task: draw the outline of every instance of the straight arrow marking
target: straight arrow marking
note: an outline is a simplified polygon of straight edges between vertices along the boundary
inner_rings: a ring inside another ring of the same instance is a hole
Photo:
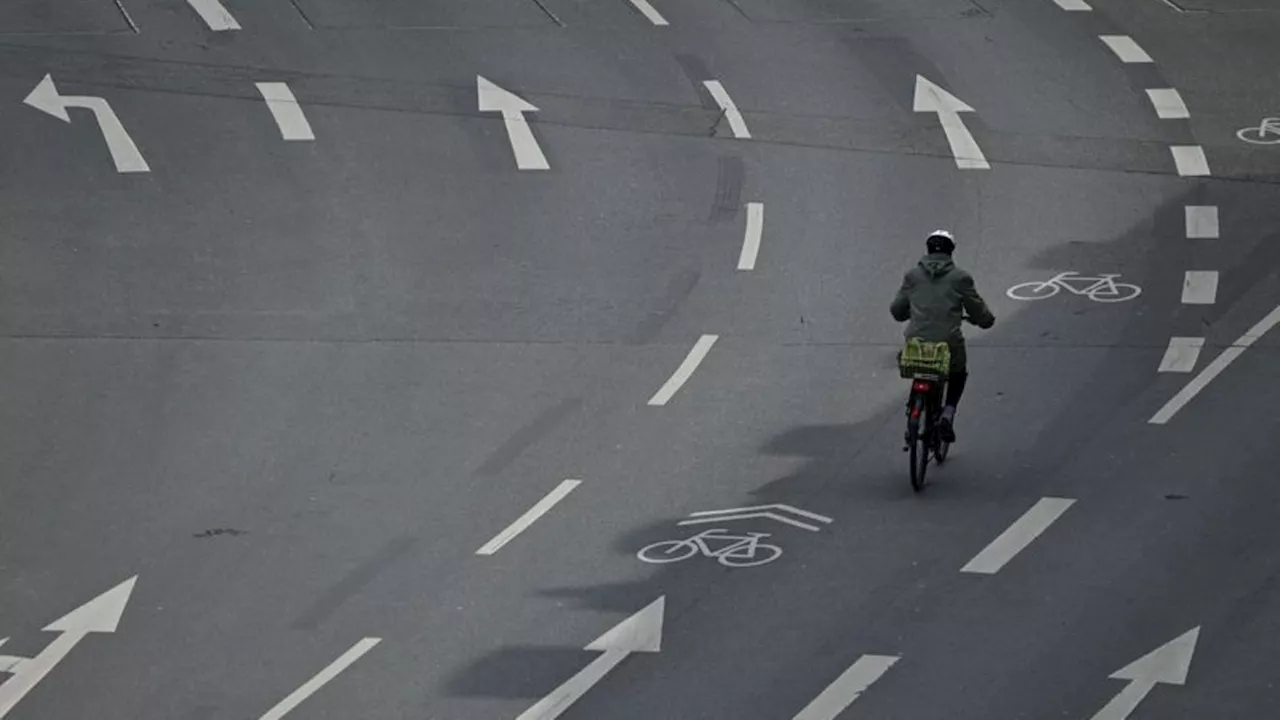
[[[549,170],[550,166],[525,118],[525,113],[538,111],[537,107],[481,76],[477,76],[478,108],[480,112],[497,112],[501,113],[518,169],[525,170]]]
[[[989,165],[976,141],[961,119],[959,113],[966,112],[974,112],[973,108],[921,75],[917,75],[913,106],[914,112],[929,112],[937,114],[959,169],[990,169]]]
[[[61,634],[33,658],[23,659],[12,668],[13,676],[0,685],[0,718],[4,717],[81,641],[90,633],[107,633],[115,631],[133,590],[137,575],[118,585],[45,627],[45,631]]]
[[[896,663],[901,658],[897,656],[863,655],[799,713],[792,720],[833,720]]]
[[[26,104],[69,123],[71,119],[66,108],[77,107],[88,109],[94,113],[117,170],[121,173],[150,172],[150,168],[107,101],[101,97],[79,96],[60,96],[51,76],[47,74],[24,100]]]
[[[1095,715],[1091,720],[1126,720],[1158,683],[1178,685],[1185,684],[1198,638],[1200,628],[1196,627],[1154,650],[1112,674],[1109,678],[1129,680],[1129,684]]]

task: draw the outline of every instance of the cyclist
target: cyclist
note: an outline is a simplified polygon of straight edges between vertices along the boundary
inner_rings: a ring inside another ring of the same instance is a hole
[[[927,254],[907,273],[890,307],[891,315],[899,322],[909,322],[904,334],[907,339],[915,337],[927,342],[947,342],[950,350],[951,362],[944,406],[939,422],[939,431],[943,441],[955,442],[954,417],[968,377],[966,348],[961,326],[963,318],[986,330],[994,325],[995,317],[977,291],[972,276],[955,265],[952,258],[956,245],[952,232],[940,229],[930,234],[926,241]]]

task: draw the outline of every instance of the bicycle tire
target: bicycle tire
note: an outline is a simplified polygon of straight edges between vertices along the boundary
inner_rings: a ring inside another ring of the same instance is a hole
[[[920,431],[920,421],[925,409],[924,396],[920,393],[913,392],[910,405],[911,411],[908,422],[908,428],[910,471],[910,480],[913,491],[919,493],[924,489],[928,461],[929,450],[925,443],[925,437]]]
[[[1127,283],[1115,283],[1116,292],[1115,296],[1103,298],[1098,297],[1096,292],[1089,294],[1090,299],[1096,302],[1110,303],[1127,301],[1138,297],[1141,293],[1141,289],[1139,286]]]
[[[696,543],[685,540],[668,540],[651,544],[640,549],[637,553],[637,557],[644,562],[655,564],[662,564],[683,561],[699,553],[699,548]],[[667,551],[663,556],[647,556],[646,553],[658,552],[667,545],[673,549],[683,548],[687,551],[677,556]]]
[[[1031,301],[1050,298],[1058,294],[1061,289],[1056,283],[1049,281],[1029,281],[1015,285],[1006,290],[1006,295],[1013,299],[1025,301]],[[1027,288],[1032,290],[1029,294],[1023,295],[1014,292],[1022,288]],[[1045,293],[1046,288],[1050,291]]]
[[[757,552],[748,560],[730,560],[730,555],[721,555],[716,558],[721,564],[727,567],[751,567],[765,564],[773,561],[779,558],[782,553],[781,547],[774,545],[762,543],[758,543],[754,546]],[[763,559],[757,559],[762,554],[769,555]]]

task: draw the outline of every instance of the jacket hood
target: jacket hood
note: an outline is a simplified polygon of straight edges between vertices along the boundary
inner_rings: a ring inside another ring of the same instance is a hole
[[[934,253],[925,255],[919,262],[919,265],[926,274],[935,279],[940,277],[951,271],[955,266],[951,256],[943,253]]]

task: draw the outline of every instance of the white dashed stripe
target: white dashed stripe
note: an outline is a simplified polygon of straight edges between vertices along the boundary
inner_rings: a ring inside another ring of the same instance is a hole
[[[720,82],[716,80],[704,81],[704,85],[721,108],[734,136],[741,139],[750,139],[751,135],[740,112]]]
[[[266,103],[281,132],[283,139],[287,141],[308,141],[316,139],[313,132],[294,95],[285,82],[257,82],[256,86]]]
[[[995,574],[1040,535],[1070,507],[1075,503],[1074,499],[1046,497],[1040,500],[1027,511],[1007,529],[960,570],[966,573]]]
[[[1093,9],[1083,0],[1053,0],[1061,9],[1068,11],[1090,11]]]
[[[1152,63],[1152,59],[1131,37],[1122,35],[1105,35],[1099,37],[1119,58],[1123,63]]]
[[[655,26],[669,26],[668,21],[646,0],[630,0],[631,4]]]
[[[1193,239],[1217,239],[1220,235],[1218,207],[1214,206],[1187,206],[1185,210],[1186,224],[1186,237]]]
[[[1205,338],[1193,337],[1172,337],[1157,371],[1162,372],[1178,372],[1182,373],[1191,372],[1194,368],[1201,350],[1205,342]]]
[[[1219,275],[1218,271],[1187,271],[1185,275],[1182,294],[1182,304],[1213,304],[1216,299]]]
[[[664,406],[687,381],[705,357],[717,340],[719,336],[707,334],[700,337],[676,371],[647,403],[652,406]]]
[[[1185,177],[1200,176],[1210,176],[1210,171],[1205,153],[1201,146],[1171,146],[1170,150],[1174,159],[1178,174]]]
[[[757,202],[747,203],[747,215],[743,246],[741,250],[737,268],[741,270],[754,270],[762,237],[764,213],[764,204]]]
[[[241,26],[218,0],[188,0],[188,4],[192,7],[211,30],[221,32],[221,31],[240,30]]]
[[[1159,119],[1185,119],[1190,117],[1189,112],[1180,94],[1176,89],[1168,88],[1164,89],[1150,89],[1146,91]]]

